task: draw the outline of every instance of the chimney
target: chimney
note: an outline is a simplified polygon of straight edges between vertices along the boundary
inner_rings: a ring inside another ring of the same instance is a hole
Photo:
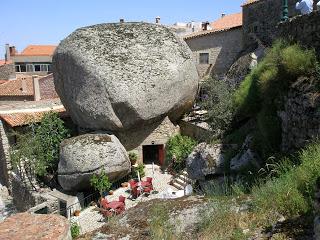
[[[203,22],[202,25],[202,30],[206,31],[207,29],[208,31],[208,26],[211,24],[207,21],[205,22]]]
[[[191,21],[191,27],[193,33],[195,30],[195,22],[193,21]]]
[[[5,44],[5,62],[9,61],[10,59],[10,48],[9,44]]]
[[[160,24],[161,17],[160,19],[159,15],[157,18],[156,16],[156,24]]]
[[[34,99],[34,101],[37,101],[41,100],[40,91],[39,81],[39,77],[37,76],[32,76],[33,82]]]
[[[15,46],[10,46],[12,47],[9,47],[10,56],[15,56],[16,52]]]
[[[225,17],[226,15],[227,14],[223,13],[221,14],[221,18]]]
[[[120,20],[120,23],[124,23],[124,19],[122,17]]]
[[[21,91],[22,89],[22,93],[27,93],[27,87],[26,78],[24,78],[26,77],[22,78],[21,82],[22,86]]]

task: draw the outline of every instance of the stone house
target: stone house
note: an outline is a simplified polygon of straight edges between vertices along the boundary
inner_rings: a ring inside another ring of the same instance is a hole
[[[256,42],[257,39],[267,46],[271,45],[273,40],[277,37],[277,25],[281,22],[283,9],[283,0],[248,0],[242,5],[243,21],[243,40],[245,48]],[[298,0],[288,0],[288,5],[289,17],[293,17],[299,13],[295,9],[295,5]]]
[[[202,31],[185,36],[184,39],[192,51],[194,56],[200,78],[204,78],[206,76],[214,75],[219,77],[223,76],[234,62],[239,54],[242,50],[242,13],[235,13],[237,14],[222,15],[221,18],[215,21],[210,24],[213,30]]]

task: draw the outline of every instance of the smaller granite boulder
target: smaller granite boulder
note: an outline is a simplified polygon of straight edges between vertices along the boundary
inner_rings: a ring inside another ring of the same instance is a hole
[[[47,240],[51,239],[64,240],[72,240],[69,221],[64,217],[57,215],[49,214],[51,215],[37,214],[24,213],[20,213],[7,218],[4,222],[0,223],[0,239],[13,240],[19,240],[26,239],[24,240],[32,239],[36,240],[40,239]]]
[[[223,174],[224,170],[224,166],[225,160],[223,154],[223,149],[225,146],[221,144],[212,145],[204,143],[200,143],[188,157],[186,161],[187,171],[191,179],[196,180],[205,180],[206,176],[211,175],[218,175]]]
[[[63,189],[69,191],[80,191],[90,189],[90,180],[93,175],[100,173],[103,169],[108,176],[110,181],[113,182],[119,180],[131,172],[131,164],[127,152],[115,135],[100,134],[86,134],[65,140],[61,143],[60,154],[60,160],[58,168],[58,181]]]

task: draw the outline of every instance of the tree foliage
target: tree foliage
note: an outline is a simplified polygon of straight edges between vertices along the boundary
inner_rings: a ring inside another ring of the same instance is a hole
[[[208,79],[204,82],[203,89],[207,94],[207,98],[203,100],[200,104],[202,108],[208,110],[207,117],[207,122],[215,133],[219,133],[227,129],[231,122],[233,117],[233,101],[232,90],[225,81],[221,80],[212,79]]]
[[[166,146],[166,159],[171,163],[174,170],[179,171],[185,168],[185,161],[188,156],[193,150],[197,143],[196,141],[189,137],[180,135],[176,135],[176,136],[170,138],[167,143]],[[173,160],[171,159],[175,158],[174,162],[171,162]]]
[[[54,173],[56,172],[59,159],[59,150],[61,141],[69,136],[69,130],[64,126],[64,122],[59,117],[57,113],[51,112],[43,116],[40,124],[32,123],[29,125],[24,133],[15,133],[17,138],[17,143],[11,148],[11,159],[14,167],[21,169],[24,168],[28,173],[43,176],[49,173]]]
[[[100,174],[94,174],[90,180],[90,183],[93,188],[98,191],[99,191],[101,197],[103,196],[103,192],[109,191],[112,185],[110,182],[108,177],[104,170],[101,170]]]

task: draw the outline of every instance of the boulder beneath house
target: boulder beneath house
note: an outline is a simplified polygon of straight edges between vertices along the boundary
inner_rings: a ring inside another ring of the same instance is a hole
[[[70,230],[70,226],[68,220],[62,216],[56,215],[30,214],[31,213],[20,213],[7,218],[4,222],[0,223],[0,239],[12,240],[25,239],[49,239],[70,240],[72,239]]]
[[[119,180],[131,172],[131,164],[127,152],[118,139],[113,135],[98,133],[96,134],[86,134],[65,140],[61,143],[60,150],[60,160],[58,168],[58,181],[63,189],[69,191],[82,191],[90,188],[90,180],[93,174],[97,174],[104,170],[108,176],[110,181],[113,182]]]
[[[205,143],[200,143],[193,151],[188,157],[186,161],[187,171],[190,178],[194,180],[205,180],[206,177],[210,175],[220,175],[224,173],[224,169],[225,159],[223,154],[226,149],[230,149],[231,145],[225,146],[227,145],[218,144],[212,145]]]
[[[56,90],[75,123],[81,127],[88,129],[101,130],[107,130],[115,132],[127,130],[155,122],[160,122],[165,116],[169,116],[172,121],[179,119],[193,104],[198,88],[198,74],[192,57],[192,53],[184,41],[165,26],[145,23],[116,23],[114,24],[101,24],[78,29],[60,43],[53,57],[53,70]]]

